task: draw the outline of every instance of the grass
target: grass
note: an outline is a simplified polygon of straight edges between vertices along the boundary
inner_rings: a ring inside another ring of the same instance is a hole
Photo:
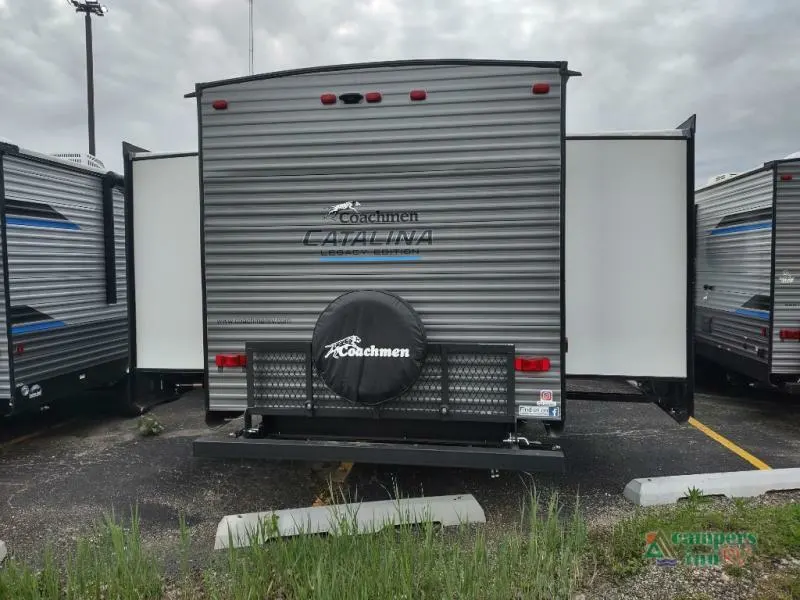
[[[556,599],[572,597],[580,584],[587,534],[584,522],[577,509],[566,515],[556,494],[541,509],[539,499],[533,495],[518,526],[490,539],[481,528],[465,526],[442,530],[429,521],[418,526],[388,527],[363,535],[346,535],[352,527],[349,515],[342,515],[338,526],[344,535],[300,536],[221,552],[212,565],[198,575],[188,571],[185,553],[190,541],[185,523],[181,522],[181,575],[169,583],[160,568],[140,550],[138,517],[134,514],[128,529],[107,517],[93,539],[79,541],[75,553],[61,569],[50,556],[38,573],[12,559],[7,569],[0,570],[0,599],[37,600],[163,599],[170,588],[173,597],[220,600],[303,599],[347,600],[393,598],[541,598]]]
[[[127,600],[162,599],[163,575],[158,563],[142,549],[138,515],[134,510],[128,529],[118,522],[113,515],[107,517],[96,527],[92,535],[79,539],[73,552],[62,565],[58,565],[51,551],[46,549],[42,569],[37,572],[13,559],[0,571],[0,598],[19,600],[102,600],[106,599]]]
[[[665,508],[637,510],[634,515],[619,521],[609,528],[593,531],[590,536],[590,552],[594,560],[611,579],[619,580],[639,573],[650,563],[643,555],[645,535],[649,532],[661,531],[669,534],[673,532],[750,532],[756,535],[757,541],[754,551],[754,559],[765,559],[789,556],[800,556],[800,504],[794,503],[773,506],[761,505],[745,500],[736,500],[729,507],[721,508],[710,503],[699,494],[690,493],[686,502]],[[730,574],[735,576],[741,574],[735,567],[728,567]]]
[[[776,576],[760,582],[756,590],[756,597],[760,600],[795,600],[800,598],[800,569],[795,569],[788,572],[778,574]]]
[[[150,415],[144,415],[139,418],[137,422],[137,431],[142,437],[156,436],[163,432],[165,428],[156,418]]]
[[[38,572],[12,558],[0,572],[0,597],[18,600],[189,600],[348,599],[416,598],[548,599],[571,598],[583,587],[593,587],[597,578],[615,581],[638,573],[649,564],[643,556],[645,534],[650,531],[745,531],[757,534],[756,559],[800,555],[800,505],[764,506],[742,501],[723,508],[704,502],[699,494],[690,495],[687,503],[664,509],[643,509],[602,530],[588,531],[578,506],[567,512],[556,494],[543,502],[533,493],[518,524],[494,535],[486,529],[466,526],[441,530],[429,521],[418,526],[388,527],[368,534],[347,535],[353,526],[348,515],[339,515],[340,535],[281,538],[243,548],[220,551],[204,570],[189,570],[190,531],[182,517],[180,521],[179,575],[166,576],[162,566],[142,548],[138,517],[135,510],[126,526],[110,515],[90,536],[79,540],[68,559],[60,563],[47,551]],[[797,573],[779,574],[760,583],[761,597],[776,600],[799,597]],[[742,567],[726,567],[731,576],[742,575]],[[271,533],[272,524],[266,522],[263,533]]]

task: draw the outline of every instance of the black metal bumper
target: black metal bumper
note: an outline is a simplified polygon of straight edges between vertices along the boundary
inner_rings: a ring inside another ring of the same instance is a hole
[[[349,441],[280,439],[272,438],[224,438],[210,436],[194,440],[193,456],[204,458],[219,458],[347,462],[435,467],[447,467],[532,472],[564,472],[564,455],[559,446],[538,445],[525,448],[505,448],[435,444],[385,443]]]

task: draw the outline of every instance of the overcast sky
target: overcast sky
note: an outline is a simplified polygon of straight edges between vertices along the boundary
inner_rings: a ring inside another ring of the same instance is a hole
[[[698,114],[697,181],[721,172],[740,171],[800,149],[800,1],[786,0],[255,0],[255,72],[324,64],[412,58],[498,58],[566,61],[583,75],[568,84],[567,132],[619,129],[658,129],[675,127],[693,113]],[[197,143],[195,101],[182,98],[196,83],[248,74],[248,0],[103,0],[110,10],[106,17],[94,20],[97,154],[109,169],[121,170],[121,140],[155,151],[196,150]],[[66,0],[0,0],[0,136],[39,152],[87,151],[84,26]]]

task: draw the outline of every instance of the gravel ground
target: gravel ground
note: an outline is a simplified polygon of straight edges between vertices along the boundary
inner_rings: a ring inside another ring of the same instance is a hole
[[[772,577],[783,574],[800,578],[800,557],[785,557],[776,561],[744,568],[739,576],[728,575],[722,567],[691,567],[684,565],[673,567],[661,567],[654,565],[619,585],[599,582],[578,596],[575,600],[673,600],[677,598],[703,600],[722,598],[729,600],[760,600],[763,590],[758,586],[767,582]],[[790,503],[800,503],[800,490],[771,493],[752,499],[754,505],[771,506]],[[712,500],[710,506],[724,510],[732,506],[734,501],[723,498]],[[602,525],[612,525],[612,519]]]
[[[184,513],[191,532],[195,562],[202,563],[211,554],[218,521],[227,514],[310,505],[323,486],[327,465],[320,465],[321,471],[312,465],[281,462],[259,462],[200,460],[192,456],[191,441],[210,432],[204,422],[201,392],[190,392],[173,402],[159,406],[152,413],[166,429],[159,436],[141,437],[136,430],[137,420],[108,417],[82,418],[76,423],[23,443],[0,449],[0,540],[7,542],[10,553],[28,560],[36,560],[47,543],[60,553],[69,550],[78,536],[88,532],[93,522],[113,510],[118,517],[128,518],[132,507],[138,508],[145,545],[172,562],[179,539],[178,515]]]
[[[179,541],[178,513],[186,514],[193,541],[193,564],[204,565],[210,556],[217,523],[225,514],[307,506],[326,488],[325,478],[337,465],[258,461],[199,460],[192,456],[191,441],[210,432],[203,421],[202,392],[193,392],[152,412],[166,429],[159,436],[144,438],[136,434],[136,420],[86,415],[46,435],[4,449],[3,442],[19,434],[0,427],[0,540],[7,541],[10,551],[23,558],[36,558],[47,542],[63,551],[98,518],[111,509],[126,517],[133,504],[138,505],[146,546],[172,562]],[[591,527],[605,527],[637,510],[620,495],[626,483],[635,477],[752,469],[751,465],[689,425],[677,424],[654,405],[572,402],[567,430],[559,440],[568,456],[565,474],[507,474],[492,480],[486,471],[355,465],[344,487],[349,497],[364,500],[389,499],[399,490],[404,496],[473,493],[486,511],[488,528],[498,532],[517,521],[527,494],[534,488],[545,498],[554,490],[568,503],[577,495]],[[717,431],[746,446],[772,466],[800,466],[800,456],[793,452],[800,440],[794,409],[770,399],[751,402],[740,396],[733,400],[702,392],[698,396],[697,417]],[[584,599],[668,598],[758,598],[758,585],[765,575],[800,568],[791,562],[734,577],[714,568],[702,569],[653,567],[615,588],[599,581],[584,593]],[[800,501],[799,491],[761,496],[759,503]],[[743,423],[757,419],[755,437]],[[780,417],[787,409],[790,419]]]

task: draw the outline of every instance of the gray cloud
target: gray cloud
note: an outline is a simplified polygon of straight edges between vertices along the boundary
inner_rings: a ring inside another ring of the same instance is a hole
[[[658,3],[647,0],[530,1],[526,0],[354,0],[345,3],[332,0],[255,0],[255,67],[258,72],[331,63],[413,58],[466,57],[566,60],[584,75],[568,83],[567,131],[672,128],[694,112],[698,114],[697,171],[699,182],[718,172],[742,170],[800,149],[800,35],[800,4],[784,0],[672,0]],[[247,0],[104,0],[111,9],[107,17],[94,20],[95,73],[98,154],[109,168],[121,169],[120,142],[124,140],[158,151],[196,149],[195,103],[182,97],[198,82],[244,75],[248,68]],[[85,150],[86,134],[84,35],[82,19],[62,0],[0,0],[0,134],[26,147],[45,152]]]

